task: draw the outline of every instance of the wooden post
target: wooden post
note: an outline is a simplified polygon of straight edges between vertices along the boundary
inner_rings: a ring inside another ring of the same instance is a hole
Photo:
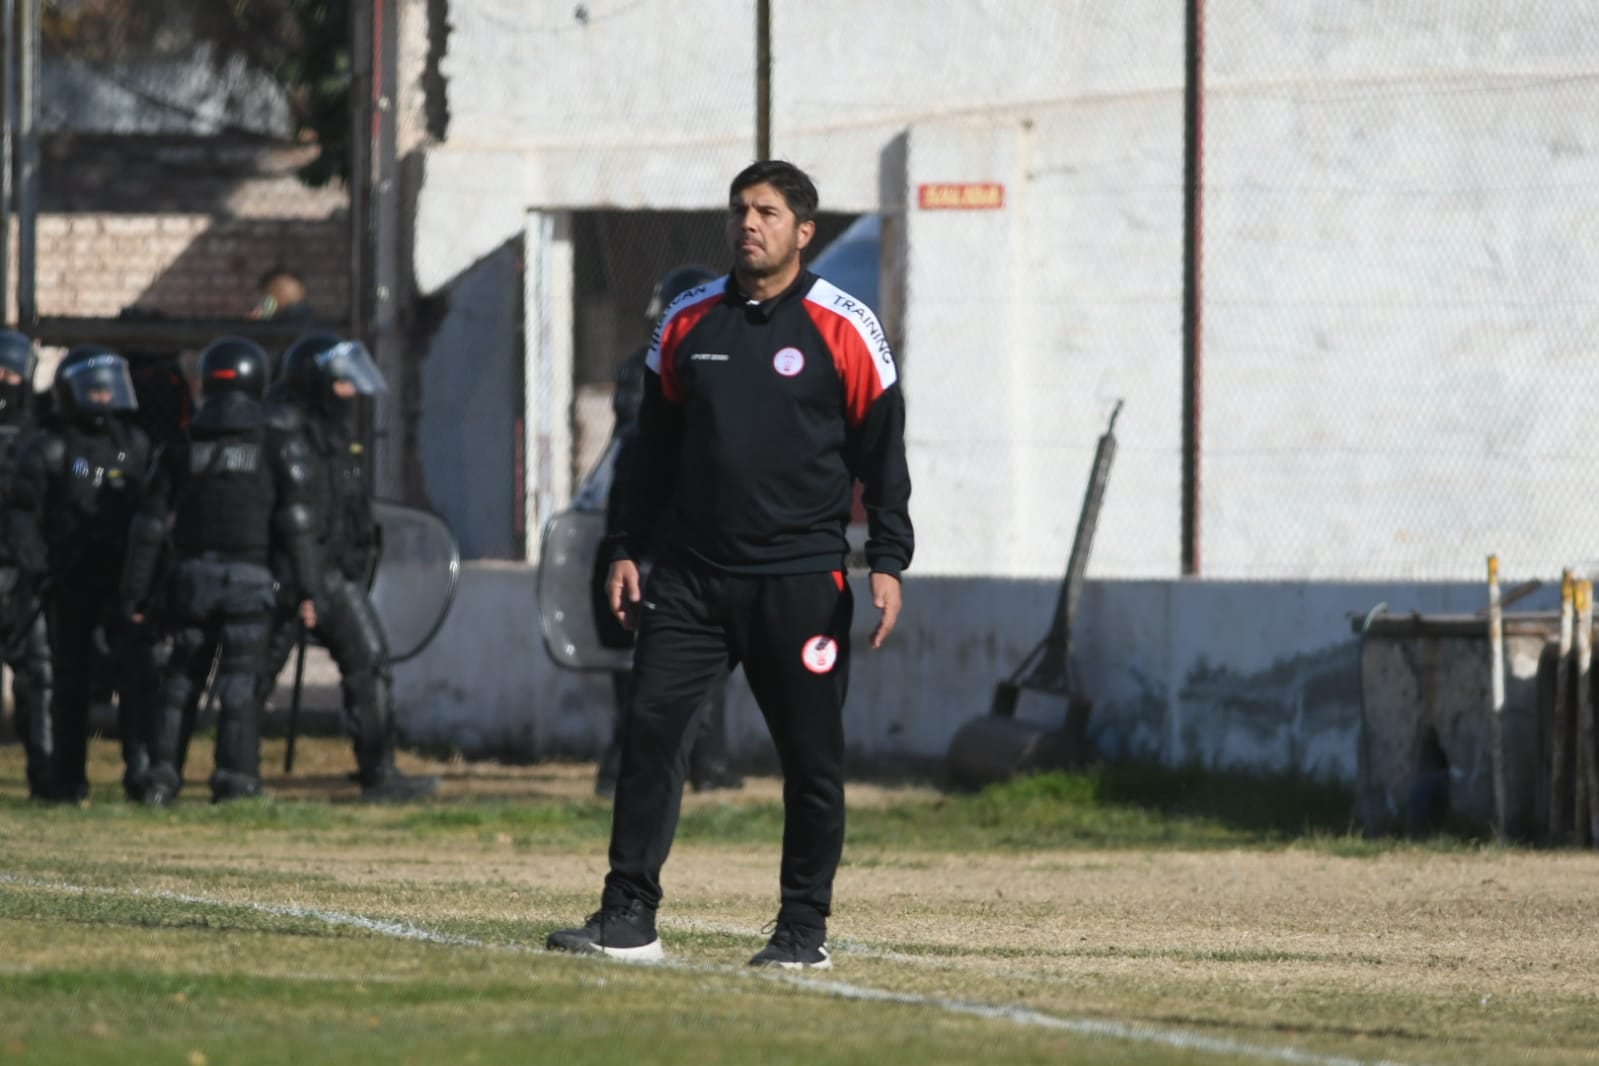
[[[1596,765],[1594,744],[1595,734],[1590,678],[1592,651],[1593,601],[1593,582],[1584,578],[1577,583],[1575,594],[1576,622],[1576,673],[1575,688],[1578,731],[1579,763],[1582,767],[1587,803],[1586,831],[1577,838],[1585,845],[1592,843],[1594,827],[1599,826],[1599,765]]]
[[[1490,674],[1491,747],[1495,838],[1501,845],[1507,841],[1506,812],[1507,803],[1503,733],[1503,713],[1505,698],[1503,627],[1498,555],[1490,555],[1487,560],[1488,578],[1488,595]]]
[[[1547,838],[1552,844],[1562,838],[1564,820],[1562,810],[1569,785],[1567,772],[1568,736],[1571,730],[1569,670],[1574,638],[1574,578],[1570,568],[1563,571],[1561,589],[1561,617],[1557,660],[1555,666],[1554,691],[1551,733]]]

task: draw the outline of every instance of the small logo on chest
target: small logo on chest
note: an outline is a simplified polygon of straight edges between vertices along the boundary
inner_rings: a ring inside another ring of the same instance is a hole
[[[793,377],[797,375],[804,369],[805,359],[803,352],[799,349],[794,347],[786,347],[779,350],[773,357],[773,366],[777,373],[785,377]]]

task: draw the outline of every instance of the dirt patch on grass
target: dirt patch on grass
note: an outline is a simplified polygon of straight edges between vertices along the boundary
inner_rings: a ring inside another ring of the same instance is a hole
[[[1071,850],[953,853],[902,849],[849,846],[838,878],[831,932],[843,976],[878,987],[1033,1007],[1055,1013],[1187,1026],[1407,1061],[1576,1063],[1599,1060],[1599,922],[1592,921],[1599,855],[1488,849],[1447,852],[1402,848],[1351,859],[1314,845],[1270,850]],[[4,865],[33,877],[257,903],[289,903],[467,931],[473,936],[536,946],[551,926],[578,921],[596,901],[606,865],[603,842],[543,842],[535,830],[510,833],[463,824],[413,834],[391,813],[356,806],[347,747],[318,739],[302,748],[300,773],[271,787],[339,801],[338,818],[327,823],[247,832],[223,822],[168,820],[156,812],[73,820],[73,812],[19,813],[0,828]],[[738,965],[777,910],[779,840],[733,846],[696,840],[678,845],[667,864],[661,924],[670,951],[690,960]],[[405,759],[404,768],[443,775],[443,809],[494,800],[591,802],[592,765],[490,766]],[[743,793],[688,796],[687,805],[774,803],[780,798],[777,781],[756,778]],[[931,793],[867,787],[851,790],[854,805],[931,802]],[[0,750],[0,790],[16,793],[21,762]],[[114,756],[96,745],[96,780],[115,781]],[[206,767],[198,752],[191,781]]]

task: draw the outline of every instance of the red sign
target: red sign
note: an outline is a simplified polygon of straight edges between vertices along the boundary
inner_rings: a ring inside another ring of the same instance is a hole
[[[966,210],[999,209],[1004,207],[1004,184],[992,182],[971,183],[940,183],[920,184],[918,191],[918,205],[923,210],[945,209]]]

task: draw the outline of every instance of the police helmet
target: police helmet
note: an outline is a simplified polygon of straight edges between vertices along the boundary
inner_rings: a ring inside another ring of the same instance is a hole
[[[123,356],[103,346],[90,344],[73,346],[63,358],[57,368],[53,384],[54,403],[58,412],[67,417],[94,417],[137,410],[137,402],[127,362]]]
[[[266,394],[269,360],[267,353],[253,340],[235,336],[227,336],[214,341],[202,351],[198,364],[201,381],[201,394],[206,399],[225,393],[238,392],[258,401],[264,399]]]
[[[621,363],[616,372],[612,397],[613,417],[618,425],[623,425],[636,419],[642,406],[645,383],[646,363],[646,351],[640,348]]]
[[[685,264],[674,268],[666,273],[656,282],[646,309],[646,319],[652,328],[657,320],[674,301],[684,293],[716,278],[717,274],[708,268],[697,264]]]
[[[36,354],[32,340],[24,334],[12,329],[0,329],[0,369],[9,370],[19,374],[25,384],[31,385],[36,364]]]
[[[317,333],[300,338],[285,351],[279,378],[289,395],[300,402],[328,410],[339,410],[345,403],[334,392],[335,382],[348,382],[353,386],[355,395],[370,396],[387,391],[386,382],[371,355],[359,341],[344,340],[333,334]]]

